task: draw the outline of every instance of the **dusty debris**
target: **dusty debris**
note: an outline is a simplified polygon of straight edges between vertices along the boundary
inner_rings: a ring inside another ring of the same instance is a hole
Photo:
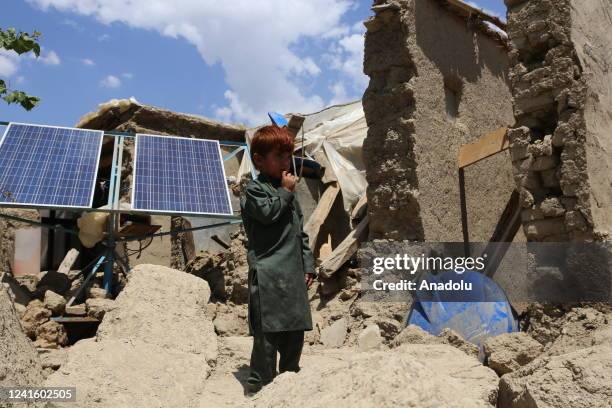
[[[407,325],[390,343],[391,348],[395,348],[405,344],[445,344],[457,348],[467,355],[475,358],[479,358],[479,350],[478,346],[466,341],[457,333],[450,329],[444,329],[437,337],[425,331],[421,327],[414,325]]]
[[[562,320],[562,328],[560,333],[552,343],[547,345],[545,352],[546,355],[559,355],[584,348],[602,344],[612,344],[612,312],[605,313],[590,307],[583,308],[579,307],[573,309],[564,316]]]
[[[47,290],[44,295],[44,306],[52,312],[54,316],[60,315],[64,312],[66,304],[66,299],[62,296],[50,290]]]
[[[96,287],[91,287],[88,292],[89,296],[89,298],[107,298],[108,296],[106,290],[102,288]]]
[[[32,343],[23,332],[19,319],[7,292],[3,286],[0,287],[0,386],[40,386],[43,380],[41,362]]]
[[[29,303],[23,316],[21,319],[21,324],[26,335],[32,339],[35,339],[36,335],[36,331],[38,327],[48,321],[52,315],[51,311],[44,306],[43,302],[37,299],[35,299]]]
[[[110,299],[100,298],[90,298],[85,301],[87,315],[97,319],[102,320],[105,314],[110,311],[116,308],[115,300]]]
[[[502,335],[487,339],[483,345],[483,351],[486,359],[485,364],[495,371],[499,376],[515,371],[521,367],[526,365],[543,353],[543,346],[524,332],[517,332]]]
[[[336,406],[341,400],[342,406],[359,407],[393,407],[399,405],[421,407],[461,407],[470,408],[495,406],[498,386],[498,377],[494,372],[463,353],[447,345],[406,345],[392,350],[362,353],[343,350],[329,350],[307,365],[297,374],[288,372],[280,375],[253,398],[250,407],[293,407],[302,405],[314,408]]]
[[[45,386],[62,386],[78,384],[77,403],[66,403],[66,407],[89,407],[93,403],[101,407],[157,406],[174,407],[194,406],[202,387],[217,357],[217,341],[212,322],[206,314],[206,308],[210,295],[210,291],[205,281],[185,273],[165,267],[152,265],[138,265],[131,271],[127,285],[116,299],[116,308],[106,313],[95,338],[82,340],[70,347],[67,362],[47,378]],[[175,388],[167,386],[169,381],[182,386],[178,395]]]
[[[232,237],[229,250],[218,253],[211,253],[207,251],[200,251],[186,266],[185,271],[206,280],[211,288],[212,292],[212,301],[221,302],[231,301],[235,304],[244,304],[248,302],[248,266],[246,262],[246,249],[244,245],[244,235],[240,233],[235,233]]]
[[[400,346],[404,344],[435,344],[439,343],[439,339],[431,334],[425,331],[421,327],[414,325],[408,325],[390,342],[390,346],[394,348]]]
[[[366,327],[358,336],[357,341],[358,346],[358,350],[362,352],[367,351],[375,350],[380,348],[383,343],[383,339],[380,333],[380,328],[375,324],[371,324]]]
[[[56,348],[68,345],[68,339],[66,331],[63,325],[53,320],[50,320],[37,327],[36,332],[36,337],[35,346],[43,348]]]
[[[78,316],[85,316],[87,313],[87,309],[86,304],[72,304],[74,305],[66,306],[65,310],[66,314]]]
[[[4,272],[0,272],[0,281],[7,290],[9,295],[13,301],[17,304],[25,306],[32,300],[32,294],[30,290],[24,285],[19,282],[12,274]]]
[[[235,305],[231,303],[226,304],[220,303],[216,305],[213,323],[218,336],[248,336],[248,326],[247,317],[248,309],[246,304]]]
[[[578,406],[586,408],[594,408],[609,407],[612,396],[612,347],[608,344],[588,348],[557,356],[538,358],[530,364],[502,377],[500,383],[500,393],[498,403],[498,408],[521,408],[529,406],[534,408],[557,407],[571,407]]]
[[[53,349],[46,348],[44,349],[38,349],[38,353],[40,358],[42,367],[44,371],[43,374],[47,377],[52,373],[57,370],[67,361],[69,349],[65,348]]]
[[[343,345],[347,335],[348,327],[348,318],[340,318],[321,330],[321,334],[320,341],[325,347],[330,348],[335,348],[340,347]]]
[[[462,351],[468,355],[478,358],[479,354],[479,350],[478,346],[463,339],[459,334],[455,332],[451,329],[446,328],[438,336],[443,344],[447,344],[452,346]]]

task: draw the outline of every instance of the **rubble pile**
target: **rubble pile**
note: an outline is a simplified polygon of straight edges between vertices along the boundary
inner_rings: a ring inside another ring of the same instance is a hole
[[[3,274],[1,280],[13,302],[25,334],[32,340],[37,348],[59,348],[69,345],[69,339],[65,326],[53,320],[52,317],[69,316],[87,316],[101,320],[105,313],[114,308],[114,301],[106,295],[106,291],[102,287],[103,272],[98,272],[88,287],[83,290],[76,303],[67,307],[68,302],[77,292],[83,284],[84,278],[81,271],[72,270],[67,273],[55,271],[45,271],[35,275],[27,275],[15,277],[7,273]]]
[[[212,322],[205,311],[211,293],[206,282],[183,272],[156,265],[138,265],[131,271],[127,284],[116,300],[116,308],[105,315],[95,338],[83,339],[69,348],[67,359],[45,382],[45,386],[63,386],[76,383],[78,389],[76,402],[67,402],[65,406],[89,407],[93,403],[110,407],[149,406],[183,407],[192,406],[199,396],[203,384],[216,362],[218,353],[217,341]],[[168,383],[180,385],[181,392],[176,392],[176,387],[168,387]]]

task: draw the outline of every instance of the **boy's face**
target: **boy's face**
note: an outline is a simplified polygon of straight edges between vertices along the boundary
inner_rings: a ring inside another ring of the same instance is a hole
[[[282,171],[290,171],[292,152],[282,152],[277,149],[274,150],[269,152],[264,156],[257,153],[254,154],[254,161],[256,166],[259,171],[270,177],[282,179]]]

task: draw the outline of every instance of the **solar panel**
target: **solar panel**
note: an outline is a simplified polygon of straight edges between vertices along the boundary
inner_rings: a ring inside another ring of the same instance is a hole
[[[0,143],[0,203],[29,206],[92,208],[94,189],[104,131],[86,130],[82,129],[11,123],[7,127]]]
[[[132,205],[132,209],[152,212],[233,215],[218,141],[167,136],[136,134]]]

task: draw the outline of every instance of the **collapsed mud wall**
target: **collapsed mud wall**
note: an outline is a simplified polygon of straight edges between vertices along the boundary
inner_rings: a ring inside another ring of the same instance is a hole
[[[371,239],[381,238],[438,241],[462,241],[457,155],[460,147],[494,130],[513,123],[511,95],[507,81],[508,59],[503,39],[487,29],[482,22],[472,22],[458,16],[444,6],[444,2],[421,0],[376,1],[373,7],[375,15],[366,22],[364,71],[371,79],[363,98],[364,109],[369,129],[364,145],[364,154],[368,183],[368,207]],[[514,187],[507,152],[480,162],[466,170],[466,186],[470,241],[488,241]]]
[[[608,69],[612,60],[609,47],[612,37],[612,18],[609,11],[610,1],[588,0],[505,0],[508,7],[508,33],[511,46],[510,57],[510,76],[513,94],[516,123],[509,136],[517,186],[520,190],[524,231],[530,241],[563,241],[588,242],[609,239],[612,222],[612,74]]]

